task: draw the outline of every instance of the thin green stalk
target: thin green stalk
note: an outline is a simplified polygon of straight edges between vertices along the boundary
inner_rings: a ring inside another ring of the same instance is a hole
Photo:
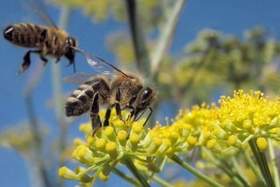
[[[214,165],[227,175],[232,179],[232,181],[236,186],[243,187],[243,185],[241,181],[240,182],[240,177],[239,179],[237,175],[236,177],[236,173],[233,172],[230,166],[228,166],[228,164],[224,162],[222,162],[216,158],[215,158],[211,152],[206,149],[204,149],[204,151],[207,155],[207,157],[211,160]]]
[[[235,157],[233,157],[232,160],[233,165],[236,171],[237,172],[235,172],[237,176],[243,184],[244,186],[249,187],[249,185],[250,187],[249,182],[242,170],[239,166],[239,165]]]
[[[61,155],[62,155],[65,150],[66,146],[67,136],[68,125],[65,117],[64,110],[64,106],[62,90],[62,82],[60,66],[61,63],[56,63],[52,60],[51,65],[52,89],[53,91],[54,108],[56,119],[60,129],[59,139],[58,141],[59,151],[59,166],[63,166],[65,161],[63,157],[60,156]],[[58,27],[64,29],[65,29],[68,23],[68,22],[70,11],[67,7],[62,7],[61,9]],[[59,186],[64,186],[64,184],[63,180],[59,180]]]
[[[264,153],[260,151],[256,143],[256,138],[252,138],[249,142],[250,147],[255,157],[260,169],[265,180],[267,186],[270,187],[275,187],[275,185],[270,171],[268,165],[266,158]]]
[[[35,164],[38,168],[38,171],[42,181],[42,185],[46,187],[52,186],[52,184],[50,180],[49,179],[47,170],[45,166],[45,164],[42,158],[42,148],[41,150],[42,145],[41,132],[40,134],[39,128],[40,128],[38,123],[36,115],[34,109],[32,94],[31,93],[26,96],[25,95],[26,108],[28,115],[31,132],[33,137],[33,142],[34,140],[35,144],[33,151],[34,160]]]
[[[254,162],[251,158],[249,154],[246,150],[243,149],[242,151],[244,155],[244,157],[246,161],[249,165],[250,168],[252,169],[256,176],[263,184],[265,187],[265,181],[259,169],[259,167],[258,169]]]
[[[112,171],[112,172],[126,181],[136,186],[140,186],[139,182],[137,181],[133,178],[127,175],[120,170],[116,168],[115,167]]]
[[[125,164],[127,167],[132,173],[139,181],[143,187],[150,187],[149,183],[148,183],[146,178],[140,173],[134,164],[130,159],[131,158],[126,158],[124,164],[125,162]]]
[[[62,80],[61,76],[60,63],[56,63],[52,62],[51,64],[52,82],[53,93],[54,103],[54,109],[56,117],[58,123],[60,128],[59,143],[59,147],[60,153],[63,153],[65,149],[66,144],[67,128],[67,124],[66,119],[64,113],[64,106],[62,90]],[[70,12],[68,8],[64,7],[62,7],[60,16],[59,21],[59,28],[61,28],[65,29],[68,23],[69,16]],[[64,160],[61,160],[64,158],[61,158],[59,165],[61,166],[64,165]]]
[[[38,181],[41,185],[39,186],[44,186],[48,187],[53,185],[49,179],[47,170],[43,159],[42,158],[42,133],[40,132],[40,128],[37,117],[34,107],[33,100],[33,92],[34,90],[37,86],[41,79],[43,72],[44,68],[42,64],[38,64],[36,70],[35,70],[30,78],[27,83],[24,92],[24,97],[26,108],[27,113],[29,120],[29,124],[34,144],[34,146],[32,152],[31,158],[28,158],[27,161],[29,160],[33,160],[35,162],[34,167],[37,171],[38,172],[34,175],[38,174],[39,178],[40,177]],[[36,172],[35,169],[34,172]]]
[[[166,53],[167,50],[170,46],[172,38],[175,32],[174,33],[177,24],[180,13],[183,8],[185,3],[186,3],[186,0],[176,0],[173,7],[169,7],[165,8],[169,10],[166,11],[166,18],[168,19],[164,26],[162,28],[160,37],[159,37],[157,46],[155,47],[155,51],[151,59],[151,69],[153,76],[158,70],[158,68],[162,59]]]
[[[137,5],[138,1],[132,0],[126,0],[126,6],[128,21],[130,29],[133,46],[136,59],[136,64],[139,71],[144,75],[148,77],[150,76],[150,60],[148,50],[147,51],[145,40],[144,33],[139,21]]]
[[[153,175],[152,179],[158,183],[159,184],[161,185],[159,186],[166,187],[172,187],[173,185],[163,179],[156,175]]]
[[[224,186],[220,184],[214,180],[207,176],[202,173],[195,168],[191,166],[191,165],[186,162],[182,160],[176,155],[174,154],[170,159],[172,160],[183,168],[190,172],[191,173],[195,176],[201,179],[209,184],[214,187],[222,187]]]
[[[280,187],[280,181],[279,174],[277,166],[276,157],[272,141],[270,139],[268,140],[269,146],[269,153],[271,161],[272,170],[274,178],[275,186],[276,187]]]

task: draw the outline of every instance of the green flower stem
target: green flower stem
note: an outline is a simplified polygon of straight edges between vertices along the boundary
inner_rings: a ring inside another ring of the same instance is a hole
[[[214,180],[200,172],[196,169],[186,162],[182,160],[176,155],[174,153],[174,155],[170,157],[170,159],[177,163],[179,165],[183,168],[185,169],[191,173],[195,176],[201,179],[209,184],[214,187],[222,187],[224,186],[218,183]]]
[[[271,160],[272,170],[274,178],[275,185],[276,187],[280,187],[280,181],[279,174],[276,161],[276,157],[273,145],[271,140],[269,138],[268,142],[269,146],[269,153]]]
[[[263,183],[263,186],[265,186],[265,181],[259,169],[251,158],[248,152],[249,151],[247,151],[243,149],[242,150],[242,151],[244,155],[244,157],[246,161],[252,170],[255,174],[258,179]]]
[[[275,187],[275,185],[272,176],[270,172],[266,158],[264,153],[260,151],[258,147],[257,146],[256,142],[256,138],[252,138],[249,142],[250,147],[255,157],[260,169],[265,180],[267,186],[270,187]]]
[[[159,186],[166,187],[172,187],[173,185],[164,180],[158,176],[157,175],[153,175],[153,177],[152,177],[154,181],[155,181],[159,184],[161,185]]]
[[[139,172],[134,164],[130,159],[131,158],[126,158],[125,157],[124,162],[127,167],[139,181],[141,184],[141,186],[146,187],[150,187],[149,183],[148,183],[146,178],[140,173]]]
[[[203,150],[207,155],[207,156],[211,161],[214,165],[222,171],[226,173],[225,174],[229,176],[235,184],[237,186],[242,187],[244,186],[240,180],[236,175],[237,174],[233,173],[231,168],[229,168],[227,163],[223,162],[222,162],[216,158],[214,156],[211,152],[206,149],[203,149]]]
[[[173,36],[175,32],[174,32],[179,19],[179,16],[186,2],[186,0],[178,0],[174,3],[173,7],[167,6],[169,7],[165,7],[166,11],[165,10],[165,15],[167,19],[166,23],[163,26],[160,30],[160,35],[158,40],[158,44],[156,45],[155,50],[151,59],[151,70],[154,76],[159,69],[159,66],[167,51],[170,46]]]
[[[232,162],[234,167],[236,171],[236,174],[239,179],[243,184],[244,186],[248,187],[250,186],[248,180],[244,174],[242,170],[239,166],[238,161],[237,163],[236,157],[232,157]]]
[[[139,182],[137,181],[133,178],[127,175],[120,170],[116,168],[115,167],[112,171],[112,172],[126,181],[136,186],[140,186]]]
[[[67,136],[68,126],[64,113],[64,104],[62,88],[61,68],[60,67],[61,63],[55,63],[53,59],[51,63],[51,70],[52,84],[54,103],[54,108],[56,119],[59,125],[60,130],[59,141],[59,147],[60,155],[65,151],[66,145]],[[59,22],[58,27],[64,29],[67,27],[69,20],[70,10],[66,7],[62,7],[60,13]],[[62,156],[59,161],[60,166],[64,165],[64,161]]]
[[[150,76],[150,60],[149,53],[146,46],[145,38],[144,33],[139,20],[141,19],[139,16],[138,11],[138,7],[137,7],[139,2],[135,0],[127,0],[125,1],[126,5],[126,9],[128,18],[128,24],[129,24],[132,41],[134,51],[136,59],[136,64],[139,71],[144,75],[148,77]]]

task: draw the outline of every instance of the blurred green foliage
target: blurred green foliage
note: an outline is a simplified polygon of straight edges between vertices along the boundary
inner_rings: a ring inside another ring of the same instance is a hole
[[[279,90],[277,86],[280,80],[276,61],[280,51],[279,41],[270,36],[268,32],[262,27],[256,27],[244,33],[242,38],[222,33],[218,31],[207,29],[201,31],[194,40],[187,44],[179,57],[166,52],[153,81],[158,90],[159,96],[159,101],[164,100],[173,100],[184,105],[194,104],[211,101],[217,92],[227,94],[231,93],[233,89],[243,88],[244,89],[260,89],[266,93],[273,94],[277,93]],[[175,1],[167,0],[161,1],[149,0],[139,0],[137,2],[142,28],[144,32],[150,54],[156,46],[156,37],[150,37],[154,31],[161,30],[163,25],[166,20],[166,14],[171,8]],[[92,17],[96,21],[106,21],[111,17],[118,21],[122,22],[126,22],[125,7],[125,1],[117,0],[97,0],[93,1],[81,0],[53,0],[57,4],[67,6],[74,9],[80,9],[88,16]],[[133,53],[133,47],[131,39],[127,33],[122,31],[113,31],[107,40],[109,48],[114,54],[120,65],[126,69],[137,69],[134,65],[135,57]]]

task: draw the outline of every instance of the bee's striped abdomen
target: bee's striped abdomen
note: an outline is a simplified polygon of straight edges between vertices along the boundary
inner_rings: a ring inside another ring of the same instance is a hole
[[[92,103],[92,99],[93,99],[95,93],[98,92],[103,100],[109,95],[109,91],[110,89],[107,83],[104,79],[100,78],[95,78],[97,79],[87,81],[80,85],[78,89],[74,90],[72,94],[67,98],[65,107],[66,115],[67,116],[78,116],[88,111]]]
[[[34,48],[38,48],[42,45],[45,40],[47,36],[47,30],[45,27],[34,24],[28,24],[23,23],[19,24],[16,24],[6,27],[3,32],[4,38],[16,45],[23,47]]]

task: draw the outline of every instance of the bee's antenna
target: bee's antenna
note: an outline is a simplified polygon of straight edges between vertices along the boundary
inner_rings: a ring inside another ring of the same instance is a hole
[[[109,66],[115,70],[119,72],[125,76],[125,77],[130,78],[131,78],[130,76],[125,73],[115,66],[103,59],[97,56],[93,56],[83,50],[76,47],[71,46],[71,48],[78,52],[79,52],[85,56],[85,57],[94,61],[94,57],[95,58],[105,64]]]

